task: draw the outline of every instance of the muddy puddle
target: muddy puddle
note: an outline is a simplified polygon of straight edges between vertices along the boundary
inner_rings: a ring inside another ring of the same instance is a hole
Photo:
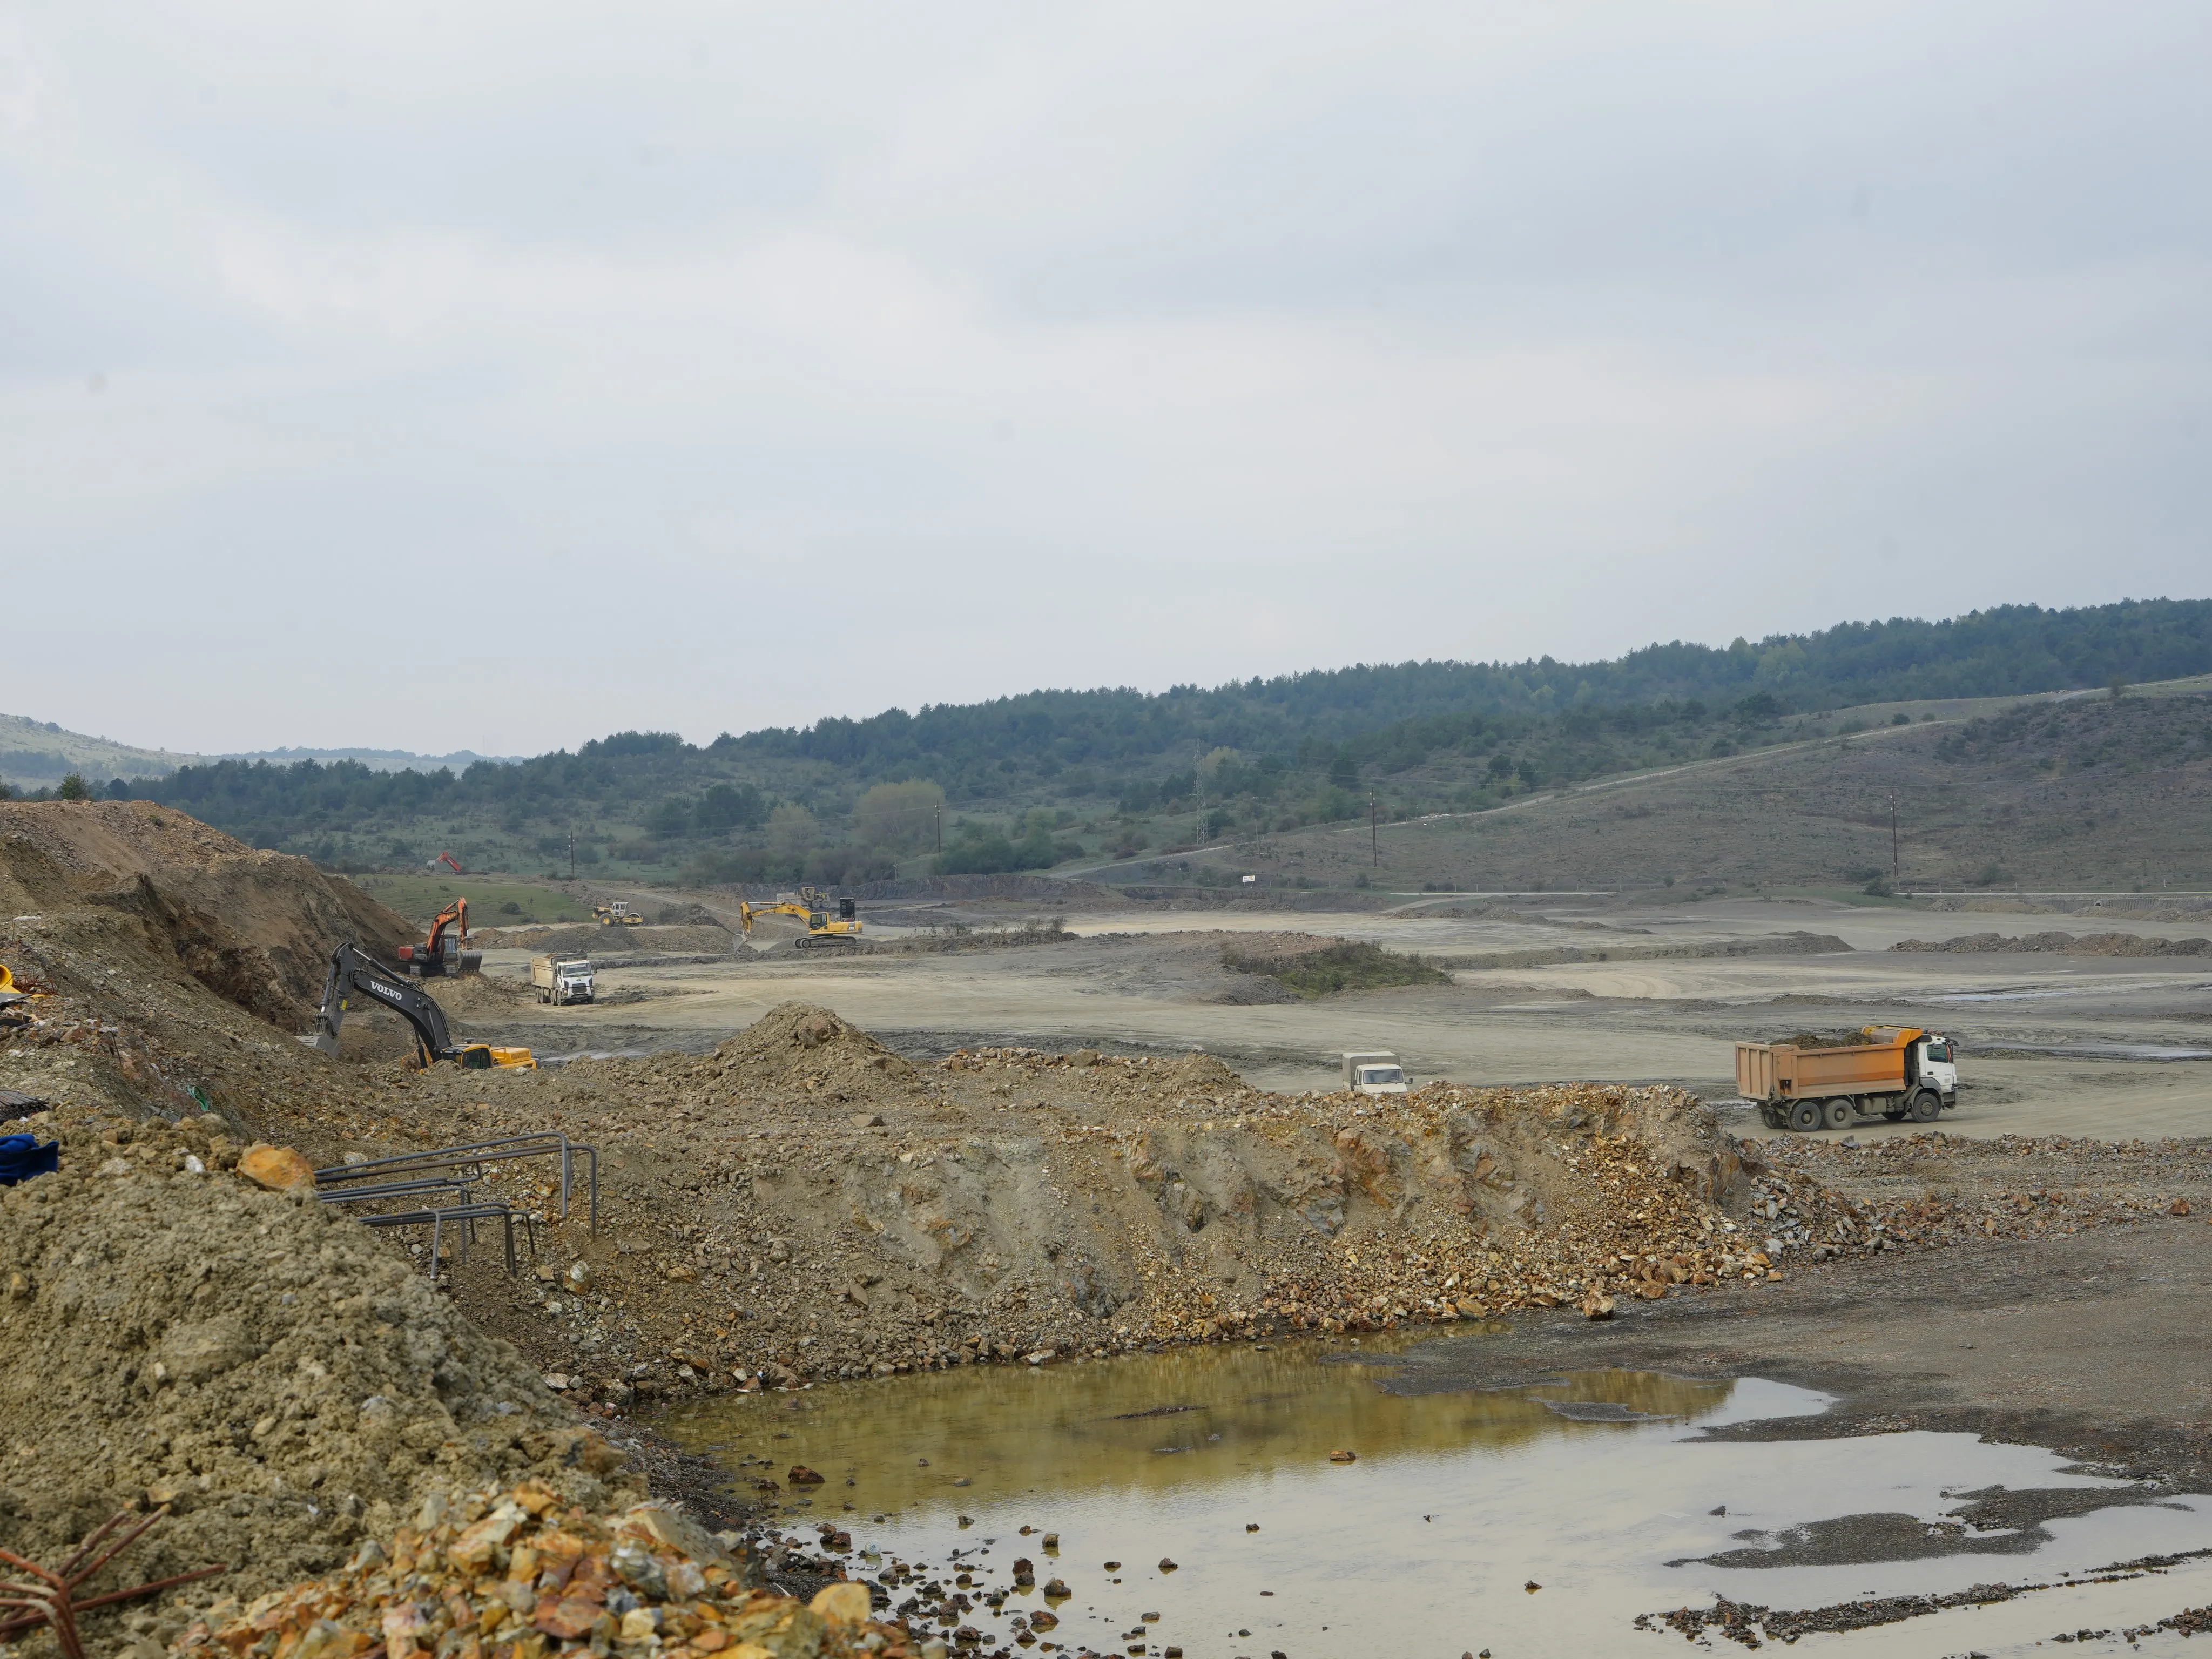
[[[2027,1652],[2059,1632],[2110,1627],[2120,1650],[2184,1651],[2179,1634],[2118,1632],[2212,1601],[2212,1561],[2188,1559],[2078,1587],[2067,1582],[2122,1563],[2212,1550],[2212,1497],[2155,1493],[2068,1467],[2047,1451],[1924,1431],[1834,1440],[1705,1439],[1705,1430],[1822,1413],[1827,1397],[1781,1383],[1616,1371],[1577,1373],[1510,1391],[1402,1396],[1388,1392],[1389,1352],[1292,1343],[1208,1349],[1030,1370],[994,1367],[710,1401],[672,1413],[659,1426],[691,1449],[713,1454],[793,1526],[819,1522],[850,1534],[849,1571],[889,1586],[894,1607],[921,1594],[940,1634],[975,1632],[970,1650],[1209,1656],[1658,1653],[1685,1638],[1635,1620],[1725,1599],[1780,1609],[1823,1608],[1871,1597],[1946,1596],[1979,1584],[2056,1585],[1992,1606],[1955,1607],[1876,1627],[1802,1636],[1796,1646],[1899,1655]],[[823,1485],[792,1486],[793,1464],[819,1472]],[[1017,1559],[1034,1564],[1035,1588],[1017,1582]],[[932,1583],[967,1605],[935,1603]]]

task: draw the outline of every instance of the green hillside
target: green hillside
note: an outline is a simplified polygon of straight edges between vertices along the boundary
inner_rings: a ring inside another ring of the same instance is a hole
[[[1963,702],[2212,672],[2212,600],[2160,600],[2066,611],[2011,605],[1937,623],[1899,618],[1727,646],[1655,645],[1608,662],[1365,665],[1199,690],[1051,691],[687,743],[670,733],[626,732],[517,763],[380,773],[351,762],[194,763],[159,781],[109,787],[162,799],[252,841],[355,867],[408,867],[449,847],[472,869],[567,872],[573,831],[577,865],[645,881],[851,881],[924,869],[993,871],[1134,857],[1206,842],[1283,835],[1376,811],[1389,820],[1442,811],[1480,813],[1589,779],[1805,742],[1853,720],[1911,723],[1957,713]]]

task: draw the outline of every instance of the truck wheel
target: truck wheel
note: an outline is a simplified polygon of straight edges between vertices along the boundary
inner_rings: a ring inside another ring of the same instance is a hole
[[[1923,1089],[1912,1097],[1909,1113],[1914,1121],[1923,1123],[1934,1122],[1939,1118],[1942,1107],[1941,1097],[1932,1091]]]
[[[1802,1101],[1795,1103],[1788,1109],[1787,1127],[1793,1132],[1808,1133],[1816,1131],[1822,1126],[1823,1119],[1822,1110],[1819,1102]]]
[[[1822,1120],[1827,1128],[1838,1130],[1849,1127],[1854,1121],[1855,1114],[1852,1102],[1849,1098],[1839,1097],[1828,1100],[1822,1108]]]

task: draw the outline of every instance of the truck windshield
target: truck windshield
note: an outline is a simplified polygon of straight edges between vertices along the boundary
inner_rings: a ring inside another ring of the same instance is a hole
[[[1937,1040],[1928,1042],[1925,1052],[1928,1060],[1934,1063],[1948,1063],[1953,1057],[1947,1040]]]
[[[1371,1085],[1401,1083],[1404,1079],[1403,1069],[1395,1066],[1360,1067],[1359,1076],[1361,1083]]]

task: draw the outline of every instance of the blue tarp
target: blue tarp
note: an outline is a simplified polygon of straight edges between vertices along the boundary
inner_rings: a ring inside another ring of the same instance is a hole
[[[58,1172],[58,1166],[59,1142],[48,1142],[41,1146],[33,1134],[18,1134],[0,1138],[0,1186],[11,1186],[25,1179],[42,1174]]]

